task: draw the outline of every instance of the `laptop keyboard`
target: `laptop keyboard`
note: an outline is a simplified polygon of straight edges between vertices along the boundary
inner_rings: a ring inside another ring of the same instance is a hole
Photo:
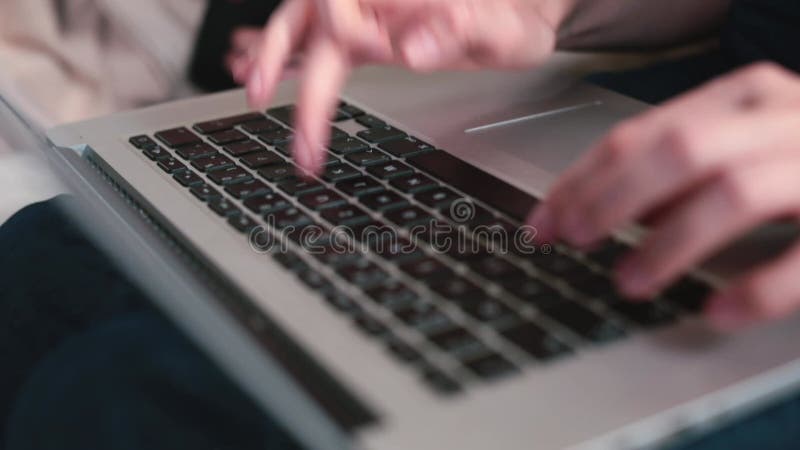
[[[613,263],[630,248],[620,241],[610,241],[588,255],[560,245],[536,247],[512,245],[526,215],[538,200],[501,180],[343,101],[333,125],[328,161],[320,178],[298,179],[290,154],[293,105],[270,109],[267,114],[249,113],[129,138],[131,144],[231,227],[255,241],[261,231],[295,244],[269,254],[355,326],[407,366],[438,394],[456,394],[471,386],[507,378],[555,360],[571,357],[592,345],[607,344],[645,330],[670,324],[684,315],[699,312],[710,288],[695,278],[685,278],[653,302],[632,304],[619,297],[609,276]]]

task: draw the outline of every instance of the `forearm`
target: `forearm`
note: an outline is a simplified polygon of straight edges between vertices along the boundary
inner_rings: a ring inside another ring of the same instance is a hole
[[[558,48],[570,50],[632,49],[676,45],[711,35],[718,29],[725,19],[731,0],[545,0],[554,25],[558,30]]]

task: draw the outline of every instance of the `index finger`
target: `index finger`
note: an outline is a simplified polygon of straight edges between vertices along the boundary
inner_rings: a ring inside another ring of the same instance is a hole
[[[303,72],[295,120],[296,126],[296,134],[293,146],[293,153],[297,163],[302,170],[312,173],[318,173],[327,154],[326,148],[331,132],[331,121],[339,102],[339,93],[345,83],[351,67],[346,51],[323,33],[317,32],[310,41],[306,63]]]

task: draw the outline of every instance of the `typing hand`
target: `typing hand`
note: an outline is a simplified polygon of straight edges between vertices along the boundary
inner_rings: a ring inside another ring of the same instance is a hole
[[[644,218],[652,227],[642,246],[622,261],[616,272],[621,289],[633,298],[649,298],[685,272],[734,239],[766,221],[786,217],[800,219],[800,78],[776,66],[760,64],[730,75],[648,113],[621,124],[563,176],[540,208],[534,212],[529,222],[538,228],[541,239],[561,239],[578,246],[591,246],[622,225]],[[711,299],[706,313],[721,328],[737,328],[758,320],[780,317],[800,308],[800,246],[794,246],[778,259],[736,280]]]
[[[402,65],[418,71],[429,71],[442,69],[509,68],[531,67],[540,63],[552,53],[556,40],[557,18],[564,14],[552,4],[567,3],[538,0],[286,0],[267,25],[259,39],[258,47],[249,59],[229,61],[235,77],[246,82],[249,102],[253,108],[264,108],[270,101],[276,87],[294,58],[303,55],[293,151],[298,165],[306,171],[317,172],[324,157],[323,146],[327,143],[330,133],[329,119],[335,111],[339,93],[353,67],[370,63]],[[253,35],[239,35],[236,39],[247,41]]]

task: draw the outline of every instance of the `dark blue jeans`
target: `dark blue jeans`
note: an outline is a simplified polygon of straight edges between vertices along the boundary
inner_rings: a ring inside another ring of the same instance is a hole
[[[59,204],[71,200],[61,198],[25,208],[0,228],[0,422],[0,450],[66,449],[82,450],[187,449],[289,449],[298,448],[286,434],[264,415],[218,368],[153,307],[143,295],[83,235],[60,211]]]

